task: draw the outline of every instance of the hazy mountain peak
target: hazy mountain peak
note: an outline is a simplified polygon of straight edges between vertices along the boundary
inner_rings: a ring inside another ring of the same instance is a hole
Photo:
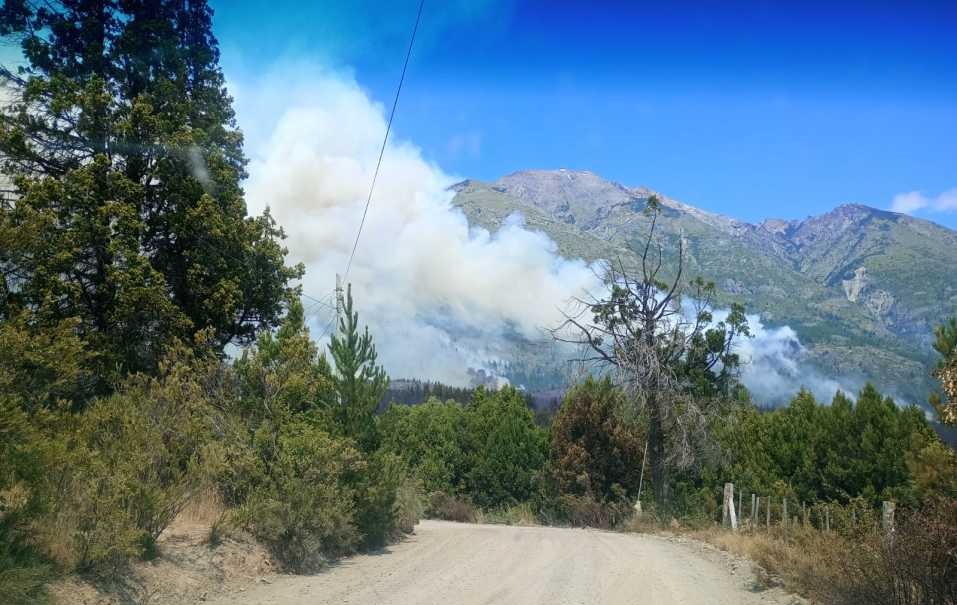
[[[559,199],[584,205],[610,205],[634,198],[633,194],[621,184],[607,180],[589,171],[559,169],[555,170],[533,170],[516,172],[501,178],[492,185],[500,187],[515,197],[541,205],[549,205],[551,200]]]
[[[609,223],[631,222],[634,214],[644,209],[647,199],[652,195],[657,195],[663,206],[729,233],[736,233],[749,225],[726,216],[709,212],[668,197],[645,186],[629,187],[602,177],[590,171],[565,169],[553,170],[530,170],[516,172],[501,178],[492,184],[491,188],[537,208],[558,220],[570,224],[575,224],[587,230],[605,226]]]

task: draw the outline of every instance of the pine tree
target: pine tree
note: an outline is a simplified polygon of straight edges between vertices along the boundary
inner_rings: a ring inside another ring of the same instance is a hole
[[[12,187],[0,202],[0,321],[28,311],[35,326],[56,325],[68,318],[77,320],[77,332],[97,357],[98,390],[106,390],[118,374],[154,370],[162,352],[174,339],[190,342],[198,330],[208,330],[215,345],[250,342],[260,328],[277,326],[302,267],[286,267],[281,230],[269,215],[248,218],[241,185],[246,159],[218,59],[217,43],[211,31],[211,11],[203,0],[66,0],[54,4],[9,0],[0,12],[0,34],[19,40],[27,63],[16,71],[2,66],[0,76],[14,100],[0,114],[0,162]]]
[[[300,301],[293,301],[285,318],[276,332],[263,331],[256,340],[255,346],[246,349],[234,365],[242,392],[243,414],[253,426],[266,419],[277,426],[296,414],[308,415],[317,421],[321,415],[320,401],[328,398],[332,387],[327,364],[318,354],[318,348],[311,338],[305,323],[303,307]]]
[[[335,415],[339,424],[348,436],[353,437],[364,451],[374,451],[378,444],[375,421],[375,412],[388,386],[388,378],[383,368],[376,364],[377,355],[374,343],[367,326],[361,334],[359,330],[358,314],[354,310],[350,284],[347,289],[347,294],[342,315],[339,320],[338,333],[332,336],[329,349],[335,368],[333,379],[335,384],[336,399],[334,403]]]

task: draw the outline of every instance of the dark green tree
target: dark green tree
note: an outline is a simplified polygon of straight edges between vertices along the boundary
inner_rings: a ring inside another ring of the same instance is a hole
[[[547,433],[536,425],[533,416],[522,394],[511,386],[497,391],[477,390],[467,410],[467,425],[466,450],[470,460],[470,467],[466,481],[469,492],[477,504],[488,508],[526,501],[532,493],[536,478],[542,469],[547,455]]]
[[[641,472],[644,438],[637,424],[624,418],[626,404],[624,394],[613,386],[608,378],[598,381],[589,377],[585,382],[576,386],[567,393],[560,409],[550,426],[550,465],[561,493],[587,497],[597,502],[608,502],[625,495],[633,499],[637,494]]]
[[[19,41],[26,61],[22,68],[0,67],[0,78],[13,97],[0,113],[0,163],[10,185],[0,203],[0,321],[27,311],[33,324],[55,326],[67,319],[77,320],[77,334],[98,354],[95,368],[99,391],[108,390],[118,375],[141,370],[154,371],[164,349],[174,340],[192,342],[194,333],[208,328],[215,346],[252,341],[258,329],[276,326],[302,267],[286,267],[281,230],[269,215],[248,217],[241,187],[245,163],[241,138],[219,66],[217,44],[210,28],[211,10],[202,0],[66,0],[53,4],[8,0],[0,13],[0,34]]]
[[[335,388],[335,400],[332,404],[335,418],[346,434],[354,439],[364,451],[371,452],[378,447],[375,412],[388,386],[388,378],[383,368],[377,364],[376,348],[367,326],[360,333],[357,313],[354,309],[351,288],[349,284],[341,316],[338,321],[338,332],[332,335],[329,350],[334,366],[333,380]]]
[[[837,393],[830,405],[816,403],[810,392],[802,391],[785,407],[761,413],[749,406],[741,406],[732,417],[720,419],[716,433],[727,458],[712,487],[716,491],[724,481],[732,481],[743,489],[776,496],[789,495],[800,500],[848,502],[859,496],[877,506],[881,500],[892,499],[904,504],[915,504],[918,498],[933,492],[934,478],[952,471],[953,463],[939,451],[943,447],[917,406],[900,407],[868,384],[861,390],[855,403],[842,393]],[[941,482],[941,491],[949,489]]]

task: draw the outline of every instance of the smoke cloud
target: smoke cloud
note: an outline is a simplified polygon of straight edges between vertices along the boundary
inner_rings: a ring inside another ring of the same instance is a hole
[[[457,180],[426,160],[412,143],[389,138],[372,201],[349,277],[361,320],[374,332],[381,361],[391,375],[424,377],[462,384],[468,382],[468,368],[481,368],[487,361],[504,359],[507,337],[542,338],[541,329],[559,323],[566,300],[598,285],[594,273],[583,261],[560,258],[554,243],[542,233],[526,229],[519,215],[512,216],[495,234],[469,225],[464,214],[450,205],[453,194],[447,188]],[[282,100],[270,92],[267,106],[242,97],[248,90],[240,86],[240,105],[257,104],[279,114],[270,134],[253,150],[246,192],[250,211],[257,214],[268,207],[287,233],[291,260],[305,262],[304,292],[323,300],[333,287],[335,274],[345,269],[362,214],[386,125],[382,106],[372,102],[350,76],[314,70],[307,84],[259,88],[283,92]],[[327,308],[319,307],[320,315],[313,323],[313,332],[319,337],[331,316]]]
[[[360,316],[374,334],[382,362],[391,376],[428,378],[455,384],[469,384],[469,368],[484,368],[489,361],[509,361],[514,338],[543,339],[542,328],[558,326],[570,298],[604,288],[586,262],[561,258],[548,236],[526,228],[520,215],[512,215],[496,233],[469,226],[465,216],[451,205],[450,185],[458,180],[425,159],[412,143],[389,137],[374,194],[349,277]],[[268,207],[287,233],[291,260],[305,263],[304,292],[329,304],[336,274],[345,270],[362,214],[386,125],[383,106],[372,101],[350,74],[300,66],[253,83],[231,82],[251,155],[246,193],[250,212],[258,214]],[[791,327],[768,328],[755,316],[749,316],[753,337],[739,343],[743,380],[759,403],[778,403],[805,387],[827,402],[837,389],[854,390],[821,374],[805,361],[806,351]],[[306,299],[314,336],[322,339],[333,315],[331,307]]]
[[[862,385],[862,381],[844,378],[839,380],[826,376],[807,360],[808,354],[795,331],[790,326],[766,327],[758,315],[747,315],[752,338],[740,340],[735,348],[742,361],[741,379],[750,392],[753,400],[760,405],[777,405],[786,402],[802,388],[809,390],[819,402],[829,403],[838,390],[851,395],[856,393]],[[726,316],[727,311],[715,313],[715,319],[720,321]]]

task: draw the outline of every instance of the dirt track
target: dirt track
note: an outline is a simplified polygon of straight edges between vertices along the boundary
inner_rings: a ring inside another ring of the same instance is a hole
[[[489,605],[493,604],[524,605],[604,604],[617,605],[717,605],[786,604],[794,601],[778,590],[755,591],[749,567],[696,543],[680,542],[652,536],[573,529],[479,525],[422,521],[413,537],[378,554],[353,557],[315,576],[275,576],[243,592],[220,596],[212,602],[233,605],[271,604],[306,605],[338,603],[357,605]]]

